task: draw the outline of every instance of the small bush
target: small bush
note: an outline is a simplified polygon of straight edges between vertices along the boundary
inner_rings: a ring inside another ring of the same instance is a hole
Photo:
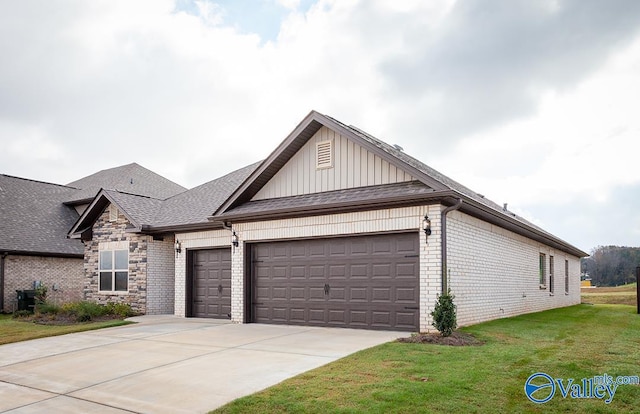
[[[47,302],[40,302],[35,304],[35,311],[36,313],[45,314],[55,315],[59,313],[60,311],[60,307],[54,304]]]
[[[35,304],[37,305],[46,303],[47,299],[47,292],[48,290],[46,286],[42,284],[40,284],[35,290]]]
[[[135,314],[132,309],[130,305],[128,304],[110,302],[105,305],[105,314],[110,315],[116,316],[124,318],[134,316]]]
[[[84,302],[79,302],[71,303],[63,305],[62,310],[66,313],[75,317],[78,322],[84,322],[92,320],[94,318],[102,316],[106,314],[106,308],[103,306],[93,302],[82,301]]]
[[[453,331],[457,326],[456,313],[456,305],[452,302],[455,297],[450,290],[446,293],[438,296],[434,310],[431,314],[433,321],[432,325],[440,332],[443,337],[447,337],[451,335]]]
[[[24,318],[32,316],[32,313],[28,310],[18,310],[20,311],[16,311],[12,314],[12,318],[16,319],[20,318]]]

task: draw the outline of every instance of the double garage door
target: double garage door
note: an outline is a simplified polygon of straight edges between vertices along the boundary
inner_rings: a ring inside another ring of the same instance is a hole
[[[419,319],[419,243],[417,233],[408,233],[264,243],[252,245],[252,318],[254,322],[282,324],[328,326],[391,330],[417,330]]]
[[[417,330],[419,321],[419,243],[417,233],[403,233],[323,239],[315,239],[248,244],[247,278],[245,282],[248,321],[262,323],[323,326],[392,330]],[[231,273],[230,249],[197,250],[193,252],[192,303],[192,316],[202,317],[227,318],[231,307],[230,285]]]

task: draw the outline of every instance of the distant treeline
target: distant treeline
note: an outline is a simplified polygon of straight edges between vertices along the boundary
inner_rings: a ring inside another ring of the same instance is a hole
[[[605,246],[599,246],[592,251],[590,256],[581,260],[582,275],[587,274],[592,280],[592,285],[601,286],[615,286],[635,282],[636,278],[635,274],[636,268],[640,266],[640,247]]]

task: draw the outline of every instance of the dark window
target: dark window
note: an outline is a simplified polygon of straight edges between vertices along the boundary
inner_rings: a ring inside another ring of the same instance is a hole
[[[554,256],[550,256],[549,259],[549,292],[552,293],[554,292]]]
[[[569,293],[569,264],[568,260],[565,260],[565,293]]]
[[[99,267],[100,271],[99,278],[99,291],[128,291],[128,250],[104,250],[100,252],[99,260],[100,259]]]
[[[541,286],[542,287],[546,287],[546,256],[544,253],[540,253],[539,260],[539,282]]]

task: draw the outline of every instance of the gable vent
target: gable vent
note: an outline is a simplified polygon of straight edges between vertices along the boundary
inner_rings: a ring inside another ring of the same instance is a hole
[[[118,210],[116,206],[112,204],[110,204],[109,207],[109,220],[110,222],[114,222],[117,221],[118,217]]]
[[[323,141],[316,143],[316,166],[318,169],[323,168],[329,168],[333,167],[333,143],[332,139],[327,141]]]

